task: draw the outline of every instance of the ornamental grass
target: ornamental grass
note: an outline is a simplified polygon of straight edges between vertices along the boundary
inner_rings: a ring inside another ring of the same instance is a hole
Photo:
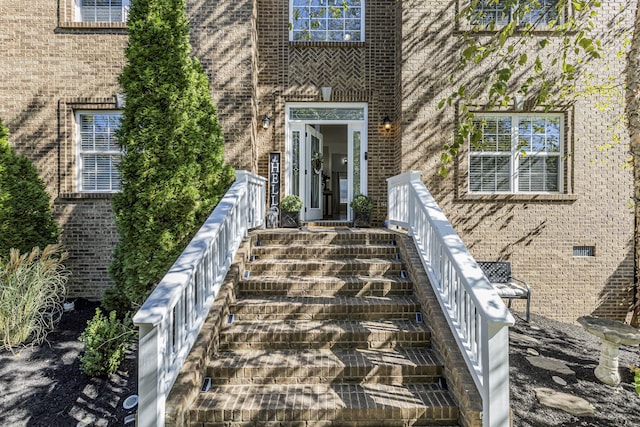
[[[0,260],[0,328],[1,348],[11,350],[16,346],[28,343],[38,345],[44,341],[48,333],[55,327],[63,312],[63,303],[66,296],[66,282],[69,275],[62,262],[68,257],[61,245],[47,245],[43,251],[36,247],[29,253],[20,254],[18,250],[11,249],[8,260]]]

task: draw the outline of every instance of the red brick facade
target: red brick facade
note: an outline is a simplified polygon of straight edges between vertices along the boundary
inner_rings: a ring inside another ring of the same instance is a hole
[[[386,178],[407,170],[418,170],[471,251],[479,259],[512,261],[514,274],[528,281],[533,287],[532,312],[570,321],[585,313],[621,318],[625,317],[633,281],[633,241],[632,180],[630,172],[620,167],[627,154],[625,129],[621,129],[622,142],[603,152],[597,147],[611,140],[611,126],[623,109],[615,99],[605,113],[596,108],[603,99],[595,95],[581,97],[564,110],[566,158],[563,194],[548,196],[476,196],[468,193],[467,152],[461,154],[448,178],[441,178],[436,174],[443,145],[453,139],[455,110],[438,110],[435,105],[455,87],[447,80],[459,56],[453,19],[457,2],[374,0],[365,1],[365,42],[289,42],[289,1],[262,0],[218,1],[188,0],[187,7],[192,29],[193,52],[205,67],[225,134],[227,159],[235,168],[255,170],[266,177],[269,151],[286,152],[285,107],[290,102],[321,102],[320,86],[332,86],[332,102],[367,103],[368,192],[375,200],[375,223],[381,226],[386,210]],[[74,111],[114,109],[118,75],[125,61],[126,31],[123,24],[90,24],[73,22],[73,0],[33,0],[27,8],[22,0],[4,0],[0,5],[0,115],[9,128],[11,144],[36,163],[53,198],[73,274],[69,289],[73,295],[98,298],[109,282],[107,267],[116,234],[108,195],[89,195],[77,192]],[[597,31],[607,33],[607,24],[615,18],[630,28],[634,7],[625,0],[603,1]],[[593,65],[594,76],[622,75],[625,63],[614,56],[620,37],[611,39],[606,59]],[[594,257],[573,257],[573,246],[594,246]],[[381,125],[385,115],[391,119],[392,129],[386,132]],[[267,130],[260,125],[265,114],[273,120]]]

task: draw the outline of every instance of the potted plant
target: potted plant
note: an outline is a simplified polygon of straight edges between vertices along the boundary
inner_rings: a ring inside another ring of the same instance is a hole
[[[371,197],[361,194],[357,194],[353,199],[350,204],[354,214],[353,223],[354,227],[369,227],[371,224],[371,212],[373,208],[373,200]]]
[[[281,215],[281,223],[282,227],[291,228],[297,228],[299,225],[299,213],[302,208],[302,201],[300,197],[296,195],[288,195],[282,199],[280,203]]]

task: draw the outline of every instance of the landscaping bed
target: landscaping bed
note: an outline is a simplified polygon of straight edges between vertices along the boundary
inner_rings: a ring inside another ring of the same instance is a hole
[[[12,352],[0,351],[0,426],[106,426],[123,425],[125,416],[136,410],[124,410],[122,405],[127,396],[137,393],[137,350],[132,347],[118,372],[106,378],[90,378],[80,371],[79,357],[84,346],[77,339],[94,315],[99,303],[76,299],[74,310],[64,314],[57,327],[40,346],[17,348]]]

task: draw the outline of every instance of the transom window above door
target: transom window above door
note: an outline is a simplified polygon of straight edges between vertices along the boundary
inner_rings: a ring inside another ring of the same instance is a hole
[[[563,188],[563,140],[563,114],[547,114],[525,113],[523,114],[476,114],[474,124],[480,135],[477,141],[470,142],[469,167],[469,192],[474,193],[561,193]]]
[[[290,41],[356,42],[364,41],[364,0],[290,0]]]

